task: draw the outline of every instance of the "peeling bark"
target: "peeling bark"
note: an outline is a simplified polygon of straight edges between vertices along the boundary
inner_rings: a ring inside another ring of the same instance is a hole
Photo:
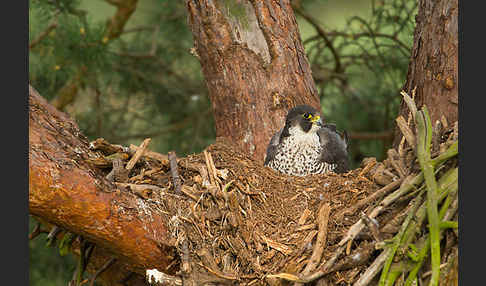
[[[420,0],[414,35],[414,42],[406,82],[403,88],[411,97],[412,91],[416,86],[416,104],[419,108],[423,105],[427,106],[433,124],[444,115],[450,125],[458,119],[458,0],[450,0],[433,1],[429,0]],[[402,101],[399,114],[408,119],[409,111],[406,104]],[[394,145],[397,146],[401,138],[400,131],[396,127]]]
[[[75,122],[65,114],[58,111],[46,102],[31,86],[29,92],[29,206],[30,214],[82,236],[89,241],[95,243],[102,253],[116,255],[122,265],[143,275],[146,268],[157,268],[163,271],[172,262],[173,246],[170,242],[170,235],[167,230],[166,223],[159,213],[152,211],[147,202],[132,193],[118,190],[100,174],[98,170],[90,166],[86,160],[96,156],[89,148],[87,140],[80,132]],[[106,261],[106,256],[99,259]]]
[[[216,136],[227,138],[245,151],[253,158],[263,163],[266,147],[272,135],[283,126],[286,113],[292,107],[298,104],[308,104],[320,110],[320,102],[301,40],[295,16],[288,0],[276,1],[242,1],[207,0],[203,1],[186,1],[189,17],[189,23],[194,37],[195,51],[200,61],[210,96],[216,128]]]

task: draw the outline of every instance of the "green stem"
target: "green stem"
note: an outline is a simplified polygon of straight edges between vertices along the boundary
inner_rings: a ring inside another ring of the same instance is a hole
[[[458,154],[458,141],[455,141],[448,149],[435,158],[431,160],[431,162],[434,167],[455,156]]]
[[[430,151],[432,136],[432,127],[426,106],[424,106],[420,112],[417,112],[416,116],[419,140],[417,146],[417,154],[421,168],[424,174],[425,181],[427,188],[427,213],[430,236],[432,276],[431,275],[430,286],[437,286],[440,272],[440,257],[439,214],[437,208],[438,203],[437,184],[434,173],[434,167],[430,158]]]
[[[379,286],[384,286],[388,278],[389,274],[389,270],[396,252],[398,248],[403,240],[405,232],[406,231],[411,220],[415,214],[417,209],[420,204],[424,191],[421,191],[420,193],[411,203],[412,206],[398,233],[394,238],[394,241],[391,247],[391,251],[385,263],[380,277]]]
[[[441,211],[439,213],[439,217],[443,217],[452,199],[454,192],[457,191],[458,185],[458,168],[454,168],[449,170],[445,173],[441,177],[438,182],[439,195],[438,200],[439,204],[448,194],[452,194],[451,198],[447,197],[446,201],[442,205]],[[408,247],[419,231],[424,221],[426,216],[426,212],[427,202],[424,202],[419,208],[416,213],[415,217],[410,224],[404,236],[404,242],[400,251],[404,253],[408,250]]]
[[[440,223],[439,226],[441,230],[449,228],[456,228],[457,230],[458,226],[458,222],[456,221],[444,221]]]
[[[386,281],[385,286],[392,286],[394,283],[397,277],[402,273],[403,273],[402,269],[393,269],[395,270],[391,270],[388,275]]]
[[[427,256],[430,246],[431,241],[428,235],[424,236],[425,242],[418,255],[416,260],[417,262],[413,268],[410,272],[405,282],[404,286],[410,286],[416,280],[416,276],[418,272],[422,266],[424,261]],[[449,192],[449,197],[457,197],[457,173],[453,170],[452,172],[448,172],[451,176],[456,178],[456,183],[452,185],[455,186],[451,191],[451,189],[447,189],[441,192],[441,197],[442,196]],[[449,208],[449,204],[444,203],[441,207],[439,214],[440,219],[442,223],[446,222],[451,216],[446,217],[446,212]],[[446,183],[447,178],[441,179],[438,184],[441,185],[441,181]],[[439,237],[441,236],[442,230],[439,231]],[[447,175],[446,173],[443,177]],[[449,184],[446,185],[449,186]]]
[[[425,237],[425,242],[418,255],[418,261],[409,273],[409,274],[405,282],[404,286],[411,286],[414,281],[416,280],[416,276],[418,272],[422,266],[427,255],[430,247],[430,240],[427,234]]]

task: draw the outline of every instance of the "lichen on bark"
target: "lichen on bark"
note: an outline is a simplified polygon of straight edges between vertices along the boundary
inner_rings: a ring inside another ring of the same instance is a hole
[[[231,28],[231,35],[234,42],[244,45],[262,58],[265,64],[269,64],[271,60],[267,42],[262,31],[259,26],[255,11],[251,3],[245,1],[223,0],[219,0],[217,7],[222,12]]]

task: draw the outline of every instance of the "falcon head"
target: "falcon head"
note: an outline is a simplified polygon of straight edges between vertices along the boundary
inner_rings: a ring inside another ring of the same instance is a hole
[[[296,135],[302,135],[312,133],[316,133],[322,126],[322,122],[318,111],[312,107],[307,105],[298,105],[289,111],[286,117],[285,126],[283,130],[282,135],[284,137]]]

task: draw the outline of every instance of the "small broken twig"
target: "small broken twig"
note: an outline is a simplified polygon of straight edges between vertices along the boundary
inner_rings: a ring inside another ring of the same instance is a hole
[[[181,186],[181,180],[179,176],[177,163],[177,159],[175,151],[170,151],[169,153],[168,151],[168,156],[170,164],[170,169],[173,182],[175,190],[175,194],[182,195]]]
[[[131,170],[138,161],[143,154],[151,140],[151,138],[146,138],[141,144],[140,146],[127,164],[125,168],[128,170]]]
[[[29,50],[31,50],[38,44],[47,36],[48,36],[50,32],[56,28],[57,28],[57,22],[52,22],[46,29],[46,30],[39,34],[39,36],[35,39],[30,42],[29,46]]]
[[[93,277],[92,277],[90,282],[90,286],[94,286],[94,283],[97,277],[107,269],[113,264],[115,263],[117,259],[114,257],[113,257],[105,263],[101,268],[97,270]]]
[[[339,220],[344,214],[352,214],[363,206],[367,205],[371,202],[386,194],[400,186],[404,179],[403,178],[395,181],[374,192],[374,193],[367,197],[359,201],[355,204],[349,208],[345,209],[336,215],[336,216]]]
[[[363,212],[361,212],[361,218],[370,231],[372,235],[376,242],[380,242],[383,240],[379,230],[378,228],[379,226],[376,220],[372,219],[369,217]]]
[[[415,149],[416,145],[416,140],[414,135],[412,131],[409,126],[405,120],[403,116],[400,115],[396,120],[397,125],[401,131],[405,139],[409,145],[410,146],[414,149]]]
[[[319,264],[324,250],[326,245],[327,239],[327,233],[328,223],[330,212],[330,207],[329,203],[323,203],[319,209],[317,217],[318,223],[318,232],[315,245],[311,256],[305,268],[302,272],[302,276],[306,275],[313,271]]]
[[[43,232],[41,229],[41,223],[38,222],[34,229],[29,235],[29,240],[31,240],[38,236],[39,234]]]
[[[391,252],[391,248],[388,248],[383,251],[367,269],[353,285],[354,286],[363,286],[368,285],[368,284],[377,274],[382,268],[387,258],[390,254]]]

